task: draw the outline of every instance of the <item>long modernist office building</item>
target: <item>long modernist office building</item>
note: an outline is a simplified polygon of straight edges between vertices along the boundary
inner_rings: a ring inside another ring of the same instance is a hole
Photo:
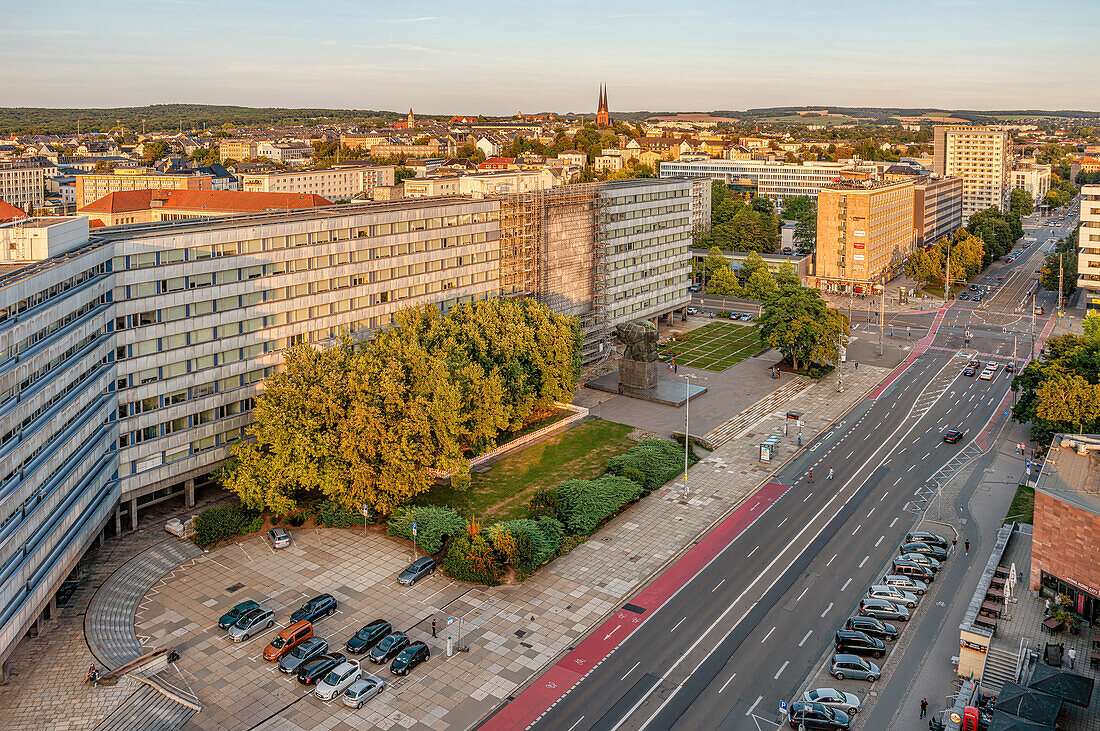
[[[757,194],[781,203],[786,198],[797,196],[807,196],[815,198],[822,187],[842,180],[874,178],[878,168],[873,164],[817,162],[795,163],[749,160],[704,159],[683,161],[668,161],[660,163],[660,178],[707,178],[721,180],[730,183],[739,179],[748,179],[757,186]]]

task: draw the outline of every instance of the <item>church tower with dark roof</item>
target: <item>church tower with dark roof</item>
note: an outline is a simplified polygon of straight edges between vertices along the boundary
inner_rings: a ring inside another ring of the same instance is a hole
[[[602,128],[607,128],[611,127],[611,120],[608,107],[606,92],[606,85],[601,85],[597,114],[597,127]]]

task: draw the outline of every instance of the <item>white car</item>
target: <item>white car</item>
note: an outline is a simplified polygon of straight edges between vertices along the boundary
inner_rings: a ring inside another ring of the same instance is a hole
[[[916,607],[917,601],[917,596],[911,592],[905,591],[895,586],[881,585],[872,585],[868,590],[867,597],[871,599],[879,599],[889,601],[895,604],[899,604],[911,609]]]
[[[821,704],[836,710],[840,710],[849,715],[854,715],[861,710],[862,704],[858,696],[832,688],[819,688],[803,692],[802,698],[803,702],[812,702]]]
[[[699,312],[698,308],[691,306],[690,305],[687,309],[687,314],[690,315],[697,315]]]
[[[350,685],[343,693],[343,703],[347,706],[359,709],[369,700],[385,689],[385,682],[376,676],[367,674],[363,676]]]
[[[331,700],[340,694],[362,676],[363,672],[358,661],[350,660],[338,665],[326,675],[324,679],[319,682],[314,692],[315,696],[324,701]]]
[[[979,377],[982,380],[992,380],[994,376],[994,371],[987,369],[983,370]]]

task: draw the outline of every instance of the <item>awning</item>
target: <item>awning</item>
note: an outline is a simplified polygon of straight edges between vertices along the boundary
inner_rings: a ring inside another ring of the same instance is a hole
[[[995,710],[992,716],[992,719],[986,731],[1054,731],[1055,726],[1047,724],[1038,723],[1012,715],[1003,711]]]
[[[1028,687],[1056,696],[1070,703],[1086,708],[1090,706],[1093,688],[1093,680],[1088,677],[1039,663],[1032,674]]]
[[[1053,726],[1063,705],[1062,699],[1036,689],[1023,687],[1012,681],[1006,681],[997,697],[994,709],[1033,722]]]

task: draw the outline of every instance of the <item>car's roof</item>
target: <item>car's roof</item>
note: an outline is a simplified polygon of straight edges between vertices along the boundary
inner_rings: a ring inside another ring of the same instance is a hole
[[[425,556],[417,559],[409,565],[409,568],[415,567],[419,567],[435,561],[435,559],[429,556]]]

